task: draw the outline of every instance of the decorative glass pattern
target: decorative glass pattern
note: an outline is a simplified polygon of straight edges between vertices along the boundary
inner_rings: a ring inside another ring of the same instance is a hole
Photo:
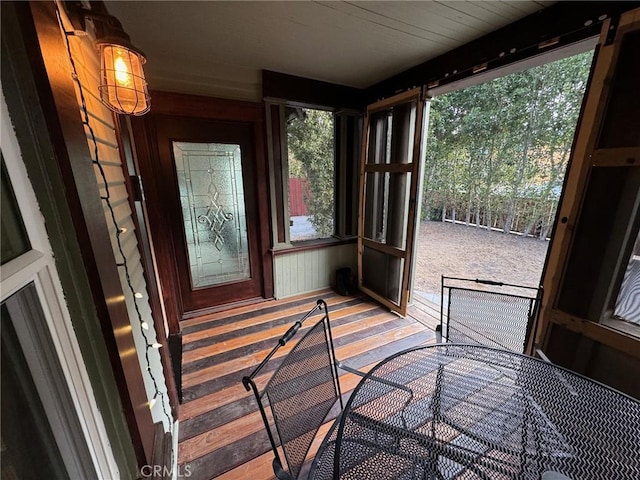
[[[249,252],[241,162],[241,148],[236,144],[172,142],[183,216],[185,236],[193,288],[201,288],[250,278]]]

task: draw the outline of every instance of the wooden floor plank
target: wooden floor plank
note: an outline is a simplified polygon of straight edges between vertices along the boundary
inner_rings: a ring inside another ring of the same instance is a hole
[[[220,407],[231,402],[235,399],[239,399],[252,394],[245,390],[240,381],[236,381],[231,385],[221,389],[217,392],[212,392],[190,401],[183,404],[180,409],[180,420],[183,421],[202,414]],[[261,386],[270,377],[271,373],[267,368],[266,373],[256,378],[256,383]],[[346,344],[349,339],[335,338],[333,343],[337,347]],[[359,339],[366,336],[363,331],[363,335],[353,335],[351,339]],[[374,335],[380,333],[378,330],[372,329],[368,332]]]
[[[200,415],[181,421],[179,431],[179,441],[182,442],[208,431],[235,420],[256,410],[256,402],[253,395],[236,399],[215,409],[209,410]]]
[[[259,456],[243,464],[216,477],[217,480],[237,480],[241,479],[262,480],[269,480],[276,479],[272,472],[272,463],[274,456],[271,450],[266,453]]]
[[[221,349],[220,353],[216,353],[190,362],[183,365],[183,376],[194,371],[203,369],[215,364],[224,362],[239,357],[255,353],[259,351],[272,349],[277,343],[279,339],[285,331],[284,327],[282,331],[277,331],[275,336],[270,337],[266,337],[254,343],[244,344],[241,341],[240,345],[233,349]],[[361,305],[356,308],[346,311],[344,316],[332,317],[331,322],[332,326],[342,325],[351,322],[355,322],[371,316],[374,312],[375,307],[368,305]],[[307,325],[298,332],[302,333],[311,328],[311,325]],[[292,323],[287,325],[287,329]]]
[[[414,304],[420,309],[429,315],[439,320],[440,316],[440,312],[441,308],[439,304],[435,303],[424,297],[420,295],[417,295],[414,300]]]
[[[429,328],[434,329],[440,324],[440,305],[432,302],[420,294],[413,295],[413,303],[408,310],[408,314],[415,319]]]
[[[241,378],[251,372],[295,319],[307,312],[319,297],[326,297],[329,308],[336,356],[351,367],[367,370],[389,355],[410,347],[434,341],[433,332],[410,317],[401,318],[362,296],[341,297],[330,291],[325,290],[277,301],[242,306],[225,312],[218,312],[183,322],[185,329],[185,350],[183,366],[183,389],[185,401],[179,408],[180,427],[178,459],[182,469],[189,468],[193,480],[230,479],[269,480],[273,478],[271,463],[273,457],[262,421],[252,394],[244,389]],[[292,342],[279,350],[275,359],[256,380],[260,385],[266,383],[279,363],[296,342]],[[362,377],[340,370],[340,384],[345,399],[357,385]],[[322,428],[309,452],[307,464],[311,461],[331,423],[327,422]],[[309,329],[315,322],[310,321],[304,328]]]
[[[274,456],[270,449],[268,452],[253,459],[251,461],[241,465],[215,478],[218,480],[235,480],[240,479],[263,480],[270,480],[275,478],[272,472],[272,463]],[[308,460],[314,458],[324,438],[328,433],[334,421],[330,421],[321,426],[309,450],[307,457]]]
[[[238,441],[247,436],[264,429],[264,425],[259,412],[255,411],[238,419],[190,439],[179,443],[178,456],[182,461],[187,462],[204,455],[229,444]]]
[[[228,445],[185,464],[194,471],[214,473],[212,475],[194,478],[213,478],[227,469],[220,469],[226,465],[228,469],[237,467],[255,456],[261,455],[269,450],[269,446],[265,430],[252,434],[235,443]],[[423,331],[399,341],[394,344],[389,344],[384,347],[367,352],[362,358],[372,360],[376,363],[394,353],[414,345],[421,343],[427,338],[433,339],[433,333]],[[364,363],[358,362],[358,358],[350,358],[349,360],[352,366],[360,367]],[[270,478],[270,467],[263,478]]]
[[[187,344],[199,340],[209,338],[213,338],[224,333],[238,333],[249,327],[257,327],[264,323],[270,322],[274,320],[293,317],[293,321],[306,313],[310,310],[309,305],[306,303],[301,305],[257,315],[248,319],[240,320],[230,323],[221,324],[215,322],[211,322],[211,327],[188,334],[183,335],[183,344]],[[348,297],[337,297],[327,299],[326,302],[331,312],[341,304],[346,303],[350,300],[357,301]]]
[[[226,388],[234,384],[240,383],[242,377],[251,374],[255,366],[253,365],[238,371],[234,371],[219,377],[215,377],[191,387],[183,389],[183,397],[185,402],[189,402],[194,400],[201,396]],[[369,334],[376,335],[381,333],[376,326],[372,331],[365,330],[343,337],[334,340],[334,345],[337,349],[340,345],[346,345],[353,341],[367,338]],[[433,336],[432,332],[423,327],[424,330],[420,330],[421,335],[421,340],[408,344],[408,347],[417,345]],[[271,360],[262,370],[266,373],[273,372],[279,363],[281,357]],[[416,323],[411,319],[401,319],[390,322],[397,325],[409,323]],[[385,348],[379,346],[375,348]],[[388,332],[384,331],[383,335]]]
[[[257,330],[253,329],[244,332],[242,336],[233,335],[219,340],[218,342],[188,351],[183,354],[183,364],[188,364],[208,356],[214,355],[246,345],[255,343],[265,339],[278,339],[285,333],[298,317],[296,316],[293,321],[284,323],[276,321],[272,321],[267,325],[272,327]],[[352,305],[347,308],[337,310],[331,318],[336,319],[372,308],[367,305],[357,304],[359,305]],[[309,329],[318,321],[322,318],[319,314],[309,318],[301,331]],[[274,322],[276,326],[271,326]]]
[[[240,382],[216,392],[198,398],[192,401],[184,403],[180,408],[180,421],[182,422],[194,417],[223,406],[234,401],[251,395],[251,392],[247,392]]]
[[[215,313],[182,321],[181,324],[184,331],[190,332],[198,329],[200,325],[231,318],[234,319],[244,315],[249,316],[254,315],[258,312],[274,311],[285,305],[291,306],[296,305],[308,305],[310,309],[313,304],[319,298],[327,298],[337,295],[332,290],[324,289],[316,292],[312,292],[280,300],[275,300],[252,305],[248,305],[237,309],[229,310]]]
[[[430,315],[422,310],[415,306],[410,306],[407,314],[427,327],[433,329],[440,323],[440,319]]]
[[[193,474],[188,478],[191,480],[207,480],[218,476],[227,471],[247,462],[251,459],[264,454],[269,450],[269,441],[265,429],[248,436],[243,441],[228,445],[208,454],[188,462],[184,462],[178,457],[182,471],[188,470]],[[264,472],[264,474],[269,474],[269,472]]]
[[[183,375],[183,388],[187,388],[196,384],[231,372],[235,372],[253,366],[257,366],[264,357],[270,352],[271,348],[238,358],[190,373]],[[388,313],[384,313],[361,322],[356,323],[355,328],[362,330],[373,326],[378,323],[382,323],[391,321],[398,317]],[[284,356],[295,346],[295,342],[281,347],[272,358],[279,358]],[[347,329],[348,325],[332,328],[332,332],[334,339],[339,338],[342,334],[344,326],[345,334],[351,333],[352,329]],[[279,328],[276,337],[285,333],[286,329]],[[222,348],[228,348],[228,346],[223,346]]]
[[[191,438],[180,443],[179,448],[179,458],[189,461],[230,443],[237,441],[249,434],[256,432],[264,428],[263,421],[258,411],[254,408],[254,412],[245,415],[235,420]],[[345,372],[340,378],[341,390],[345,393],[352,391],[361,379],[361,377],[355,374]]]
[[[249,367],[243,371],[231,372],[226,376],[214,378],[208,382],[210,386],[206,385],[190,388],[183,388],[184,403],[181,407],[180,412],[180,418],[189,418],[220,406],[220,400],[214,394],[214,390],[221,390],[230,388],[237,393],[241,387],[240,382],[243,375],[248,375],[253,367]],[[346,316],[338,319],[332,312],[331,325],[338,325],[348,321],[357,321],[368,317],[377,307],[378,311],[383,311],[376,304],[363,302],[364,308],[362,313]],[[334,342],[337,347],[352,339],[360,339],[366,337],[365,333],[358,335],[354,334],[349,338],[337,338]],[[237,350],[239,356],[243,356],[260,350],[252,348],[258,344],[249,344],[246,350],[242,349]],[[229,360],[225,357],[211,356],[212,362]],[[271,363],[265,367],[264,372],[271,372],[276,367]],[[191,367],[184,365],[183,371],[188,372]],[[374,328],[370,334],[380,333]],[[231,398],[236,393],[228,393]],[[261,347],[266,348],[267,344]],[[228,358],[235,358],[234,355]],[[268,345],[270,349],[273,345]]]
[[[214,437],[202,436],[193,442],[189,442],[189,448],[193,448],[194,451],[181,450],[179,458],[191,459],[200,456],[220,447],[218,440],[221,435],[220,432],[227,432],[226,428],[215,432]],[[253,428],[248,427],[244,422],[237,423],[237,429],[231,429],[238,435],[229,434],[226,438],[227,442],[234,440],[235,441],[245,437],[249,434],[259,431],[263,421],[254,413],[253,422]],[[341,385],[343,392],[353,389],[359,380],[359,376],[351,375],[344,376],[344,387],[341,376]],[[419,326],[409,325],[396,330],[403,332],[414,332],[417,330],[424,330]],[[386,357],[379,354],[373,357],[374,361],[373,365]],[[378,349],[368,350],[362,353],[376,353]],[[356,351],[350,344],[348,350],[351,354]],[[392,336],[398,339],[398,332],[392,331]],[[198,443],[195,447],[191,445]],[[392,351],[397,351],[400,349],[395,349]],[[343,352],[347,351],[346,347]]]

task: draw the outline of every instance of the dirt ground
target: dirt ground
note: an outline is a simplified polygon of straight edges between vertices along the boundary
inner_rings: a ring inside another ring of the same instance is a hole
[[[509,283],[536,287],[539,283],[549,241],[504,234],[463,225],[431,221],[426,221],[421,224],[417,251],[415,289],[422,292],[440,293],[441,275],[487,279]]]

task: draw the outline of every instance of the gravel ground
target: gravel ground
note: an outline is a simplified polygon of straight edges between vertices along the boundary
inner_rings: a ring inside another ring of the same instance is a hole
[[[494,232],[458,224],[426,221],[421,224],[417,249],[415,289],[422,292],[431,292],[440,294],[441,275],[486,279],[535,287],[539,284],[548,245],[547,241]]]

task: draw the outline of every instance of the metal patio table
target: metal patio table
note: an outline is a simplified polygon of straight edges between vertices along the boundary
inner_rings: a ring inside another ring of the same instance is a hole
[[[559,473],[571,479],[640,479],[640,401],[568,370],[528,356],[476,345],[443,344],[407,350],[384,360],[368,373],[357,386],[345,408],[338,427],[323,441],[309,476],[314,480],[335,479],[538,479]]]

